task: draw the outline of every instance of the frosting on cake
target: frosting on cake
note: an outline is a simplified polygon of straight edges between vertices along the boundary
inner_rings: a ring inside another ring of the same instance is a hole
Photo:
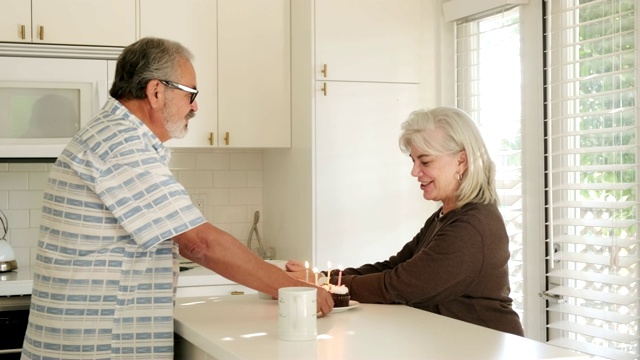
[[[347,294],[349,293],[349,289],[344,285],[337,286],[332,284],[324,284],[320,287],[322,287],[329,292],[333,294],[338,294],[342,295]]]

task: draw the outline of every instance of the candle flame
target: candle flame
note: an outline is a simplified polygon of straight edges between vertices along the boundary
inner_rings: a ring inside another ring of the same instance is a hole
[[[305,261],[305,269],[309,269],[309,265],[308,261]]]

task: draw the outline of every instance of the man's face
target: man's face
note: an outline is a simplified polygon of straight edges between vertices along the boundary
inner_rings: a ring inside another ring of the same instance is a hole
[[[166,90],[165,94],[166,102],[162,112],[166,129],[171,138],[182,138],[187,134],[189,120],[193,118],[197,110],[197,100],[191,101],[191,93],[173,87]],[[196,80],[195,71],[191,63],[186,60],[180,60],[178,66],[176,73],[177,79],[170,79],[170,80],[187,87],[196,89]]]
[[[167,101],[166,106],[162,109],[165,126],[171,138],[179,139],[185,137],[188,131],[188,121],[195,116],[195,112],[190,106],[186,111],[181,103],[185,101],[182,94],[178,94],[178,91],[169,91],[166,96]]]

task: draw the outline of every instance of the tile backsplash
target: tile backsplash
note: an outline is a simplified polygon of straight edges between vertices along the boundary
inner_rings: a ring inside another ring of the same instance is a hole
[[[244,243],[247,242],[255,211],[262,211],[263,199],[262,172],[262,150],[241,150],[173,149],[170,167],[174,175],[193,198],[197,197],[203,205],[205,218],[214,225],[230,233]],[[9,230],[6,238],[13,248],[19,267],[28,266],[34,262],[39,230],[43,192],[52,163],[0,163],[0,208],[6,215],[9,221]],[[269,241],[263,233],[262,216],[257,227],[266,246]]]

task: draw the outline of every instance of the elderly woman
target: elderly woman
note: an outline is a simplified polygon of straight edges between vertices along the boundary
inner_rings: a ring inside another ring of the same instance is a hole
[[[343,270],[342,281],[349,289],[352,299],[365,303],[403,304],[489,328],[522,336],[523,330],[518,315],[513,309],[508,276],[509,242],[503,219],[497,207],[498,198],[494,183],[495,169],[476,125],[463,111],[453,108],[441,107],[436,109],[414,111],[403,124],[400,145],[413,161],[411,175],[417,178],[424,199],[442,202],[442,207],[429,217],[418,234],[395,255],[384,261]],[[298,278],[299,262],[291,261],[287,266]],[[337,283],[337,278],[332,276],[331,283]]]

